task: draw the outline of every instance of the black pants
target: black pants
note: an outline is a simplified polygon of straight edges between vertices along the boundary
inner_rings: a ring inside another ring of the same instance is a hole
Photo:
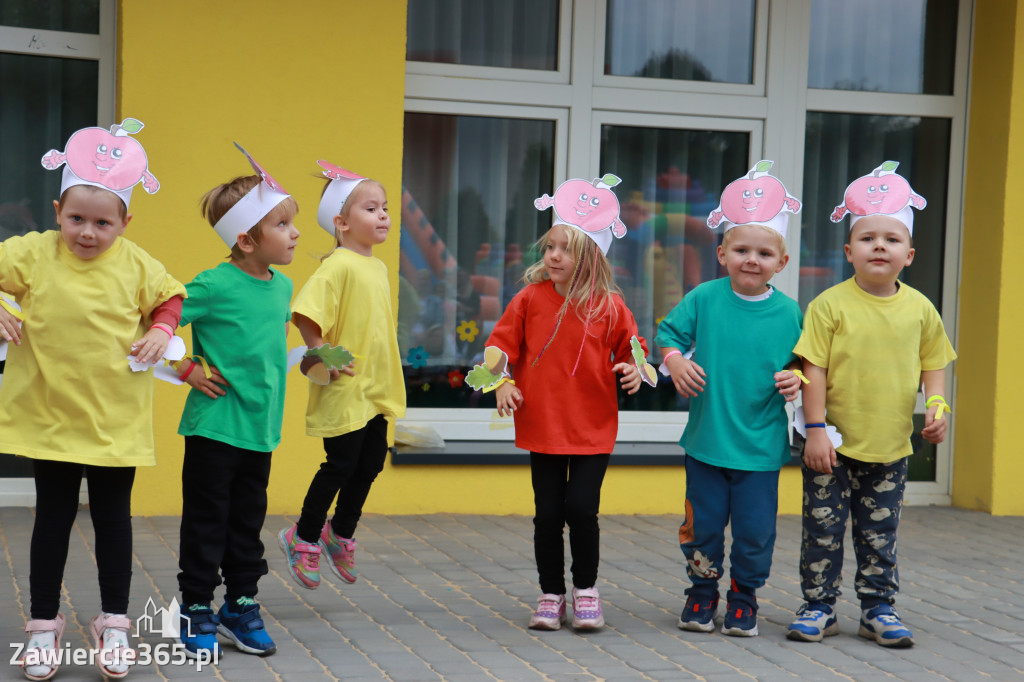
[[[135,476],[135,467],[105,467],[47,460],[33,460],[36,494],[36,515],[30,547],[30,575],[31,619],[55,619],[59,610],[61,591],[71,532],[77,513],[83,472],[87,479],[90,511],[95,535],[95,551],[99,582],[101,607],[104,612],[126,615],[129,602],[132,557],[131,494]]]
[[[332,529],[339,538],[352,538],[373,482],[383,468],[387,453],[387,421],[383,415],[377,415],[362,428],[340,436],[324,438],[324,446],[327,457],[314,477],[303,503],[301,515],[297,525],[297,534],[303,541],[316,543],[319,538],[329,509],[337,496],[335,512],[331,522]]]
[[[211,602],[223,574],[227,600],[233,601],[240,597],[254,597],[257,593],[257,582],[269,572],[260,535],[267,511],[267,488],[271,465],[271,453],[248,450],[200,436],[186,436],[182,478],[182,509],[178,582],[185,604]]]
[[[610,454],[588,455],[551,455],[531,452],[530,461],[536,513],[534,519],[534,543],[541,590],[547,594],[565,594],[563,528],[568,523],[573,585],[580,589],[592,588],[596,583],[599,559],[599,529],[598,518],[601,485],[610,459]]]

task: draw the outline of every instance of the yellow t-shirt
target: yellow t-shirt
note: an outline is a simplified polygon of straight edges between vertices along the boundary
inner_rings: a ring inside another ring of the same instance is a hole
[[[406,396],[386,265],[374,256],[367,257],[339,247],[328,256],[298,294],[292,306],[293,314],[300,314],[319,324],[325,341],[333,346],[343,346],[356,356],[354,364],[355,376],[344,375],[326,386],[311,383],[306,418],[307,435],[322,437],[338,436],[363,428],[368,421],[379,414],[394,418],[404,416]]]
[[[938,311],[923,294],[902,282],[895,296],[877,297],[863,291],[852,278],[828,289],[810,303],[804,318],[804,329],[794,353],[827,370],[826,403],[826,421],[836,427],[844,441],[838,452],[848,457],[865,462],[888,463],[912,454],[913,415],[922,371],[942,369],[957,357],[946,335]]]
[[[0,245],[0,290],[16,297],[25,314],[21,345],[10,344],[0,398],[0,451],[27,457],[103,466],[142,466],[155,464],[152,424],[153,372],[132,372],[127,359],[132,343],[145,333],[149,314],[161,303],[175,295],[185,295],[185,287],[167,274],[162,265],[134,243],[119,237],[107,251],[91,260],[80,259],[69,250],[57,230],[10,238]]]

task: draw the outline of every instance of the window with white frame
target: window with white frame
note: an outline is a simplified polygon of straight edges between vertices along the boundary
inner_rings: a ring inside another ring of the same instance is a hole
[[[658,322],[695,284],[723,275],[713,254],[720,237],[703,223],[725,185],[763,157],[775,160],[774,172],[805,201],[798,230],[789,230],[790,265],[774,281],[778,289],[803,303],[850,274],[841,252],[845,234],[827,219],[849,181],[888,159],[897,160],[917,191],[930,199],[914,236],[919,256],[904,278],[935,301],[953,333],[966,96],[970,2],[855,0],[843,3],[791,0],[562,0],[499,3],[495,0],[409,0],[404,190],[419,212],[403,212],[402,267],[410,306],[402,312],[411,419],[428,420],[449,439],[508,440],[511,433],[493,428],[493,399],[474,393],[459,382],[478,355],[490,326],[521,285],[517,276],[535,255],[529,246],[550,224],[550,216],[536,214],[531,201],[570,177],[595,177],[613,171],[624,180],[616,190],[629,231],[608,253],[642,333],[652,339]],[[666,385],[623,401],[619,441],[675,442],[685,421],[686,404]],[[915,477],[942,483],[945,474],[932,451],[929,466]],[[877,16],[877,30],[844,31],[838,27],[864,24],[863,16]],[[431,265],[433,251],[448,257]],[[433,232],[415,238],[425,224]]]
[[[52,201],[59,196],[60,173],[47,172],[39,161],[48,150],[61,147],[75,130],[98,123],[109,124],[114,116],[114,56],[115,0],[79,0],[70,3],[57,0],[4,0],[0,7],[0,151],[0,240],[32,231],[50,229],[56,226]],[[31,483],[15,479],[31,476],[30,461],[0,453],[0,503],[22,503],[31,497]]]

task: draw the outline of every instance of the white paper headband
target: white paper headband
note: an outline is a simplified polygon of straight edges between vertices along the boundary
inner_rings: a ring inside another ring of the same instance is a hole
[[[356,186],[366,178],[323,160],[318,160],[318,164],[323,168],[323,175],[331,179],[322,196],[318,207],[317,222],[323,229],[333,236],[335,235],[334,217],[340,213],[342,208]]]
[[[609,173],[592,182],[576,178],[565,181],[556,189],[553,197],[546,194],[534,201],[536,210],[545,210],[553,205],[556,218],[552,225],[564,224],[582,230],[600,249],[605,256],[614,237],[620,238],[626,234],[626,228],[620,217],[620,205],[617,197],[611,188],[619,184],[622,180],[613,174]]]
[[[89,127],[78,130],[67,141],[64,153],[51,149],[40,161],[45,168],[52,170],[66,163],[62,176],[61,195],[69,188],[76,185],[90,185],[114,192],[128,208],[130,202],[133,186],[141,181],[146,191],[151,194],[159,190],[160,184],[148,169],[148,159],[142,145],[130,136],[142,130],[144,123],[128,117],[119,125],[112,126],[109,131],[98,127]]]
[[[904,224],[912,237],[914,217],[912,208],[922,209],[928,204],[924,198],[913,191],[907,180],[895,172],[899,162],[889,160],[880,165],[870,174],[860,177],[848,185],[844,197],[844,202],[835,208],[830,218],[833,223],[839,223],[848,211],[851,215],[850,230],[859,219],[874,215],[884,215],[895,219]]]
[[[247,232],[275,208],[279,204],[290,196],[270,174],[243,148],[235,141],[235,146],[246,156],[252,167],[261,178],[261,182],[254,187],[223,215],[214,226],[214,230],[229,247],[235,246],[238,235]]]
[[[802,208],[801,202],[790,194],[778,178],[768,173],[775,162],[769,160],[761,160],[742,177],[730,182],[722,192],[719,207],[710,213],[706,224],[713,229],[721,225],[724,232],[737,226],[753,224],[765,226],[776,231],[785,238],[788,226],[788,214],[797,214]]]

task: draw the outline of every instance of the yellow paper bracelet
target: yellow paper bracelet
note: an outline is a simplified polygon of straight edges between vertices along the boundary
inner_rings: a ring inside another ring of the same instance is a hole
[[[934,404],[938,405],[935,415],[936,420],[941,419],[943,411],[948,411],[951,415],[951,409],[945,400],[943,396],[937,395],[933,395],[927,399],[925,403],[926,407],[930,407]]]
[[[793,369],[792,372],[795,375],[805,384],[811,383],[809,379],[807,379],[803,372],[799,369]]]
[[[20,321],[24,321],[24,317],[23,313],[10,304],[2,298],[0,298],[0,306]]]
[[[493,391],[497,388],[504,383],[508,383],[514,386],[516,382],[507,376],[503,376],[502,378],[490,386],[482,390],[482,393],[485,393]]]

